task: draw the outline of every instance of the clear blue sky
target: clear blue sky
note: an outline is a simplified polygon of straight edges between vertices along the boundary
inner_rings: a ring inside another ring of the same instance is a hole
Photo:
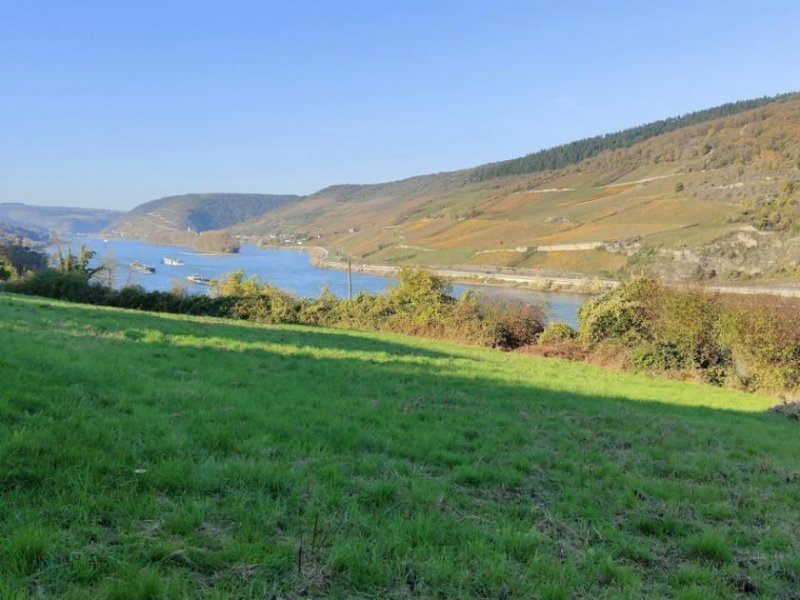
[[[466,167],[520,155],[552,145],[730,101],[800,89],[800,1],[641,2],[427,1],[303,2],[48,1],[0,0],[0,200],[124,209],[157,197],[187,192],[218,191],[308,193],[333,183],[367,183]]]

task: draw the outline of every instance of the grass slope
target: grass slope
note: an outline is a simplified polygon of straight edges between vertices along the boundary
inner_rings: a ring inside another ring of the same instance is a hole
[[[575,364],[395,336],[162,316],[67,304],[5,294],[0,297],[0,587],[1,598],[354,597],[428,598],[733,597],[745,593],[766,598],[790,598],[800,586],[800,438],[796,424],[763,412],[771,400],[705,386],[651,380]]]

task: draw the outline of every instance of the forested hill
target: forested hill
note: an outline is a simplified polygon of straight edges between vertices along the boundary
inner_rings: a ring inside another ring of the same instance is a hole
[[[107,229],[111,232],[145,236],[160,233],[191,230],[195,232],[224,229],[245,221],[281,208],[297,200],[299,196],[289,195],[247,194],[239,193],[200,193],[171,196],[151,201],[138,206],[109,225]]]
[[[489,164],[476,168],[474,173],[476,181],[512,175],[520,175],[562,168],[596,156],[604,151],[628,148],[639,142],[685,127],[696,125],[756,108],[775,101],[800,97],[796,92],[772,97],[765,97],[728,103],[719,106],[653,122],[612,133],[591,137],[535,152],[522,157]]]

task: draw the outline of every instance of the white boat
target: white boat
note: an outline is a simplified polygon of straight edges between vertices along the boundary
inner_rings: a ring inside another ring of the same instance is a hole
[[[162,263],[166,265],[173,266],[183,266],[184,262],[180,259],[175,258],[163,257],[162,259]]]
[[[192,283],[203,285],[211,285],[211,279],[205,278],[195,274],[187,276],[187,280]]]
[[[144,273],[155,273],[156,270],[155,267],[148,265],[137,260],[130,261],[130,269],[136,271]]]

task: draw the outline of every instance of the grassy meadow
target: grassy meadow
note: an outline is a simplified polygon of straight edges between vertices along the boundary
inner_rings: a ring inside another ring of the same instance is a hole
[[[653,380],[579,364],[398,336],[140,313],[1,294],[0,311],[0,598],[500,598],[795,598],[800,585],[800,431],[796,422],[764,412],[775,400],[697,384]]]

